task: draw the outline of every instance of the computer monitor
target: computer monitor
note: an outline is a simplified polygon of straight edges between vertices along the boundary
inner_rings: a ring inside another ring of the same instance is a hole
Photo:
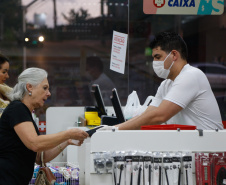
[[[97,84],[93,84],[92,86],[91,93],[93,94],[94,98],[96,101],[96,105],[95,105],[98,110],[98,114],[100,118],[102,115],[107,115],[107,112],[106,111],[104,102],[102,96],[99,85]]]
[[[112,96],[110,98],[112,102],[113,107],[117,118],[120,124],[121,123],[126,121],[126,120],[123,113],[121,106],[121,103],[116,89],[115,87],[112,91]]]

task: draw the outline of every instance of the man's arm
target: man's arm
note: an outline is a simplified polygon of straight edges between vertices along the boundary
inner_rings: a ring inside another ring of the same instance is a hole
[[[151,106],[147,108],[147,109],[144,113],[139,116],[125,122],[118,125],[116,125],[119,129],[120,130],[139,130],[141,126],[146,125],[158,125],[164,123],[180,111],[183,110],[181,109],[183,108],[178,105],[167,100],[163,100],[159,107],[155,107]]]

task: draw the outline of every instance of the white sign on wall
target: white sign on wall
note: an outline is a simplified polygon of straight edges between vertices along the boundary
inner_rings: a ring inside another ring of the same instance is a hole
[[[113,32],[112,47],[111,54],[110,69],[119,73],[120,73],[124,74],[125,66],[126,53],[127,47],[127,39],[128,35],[126,34],[114,31]]]

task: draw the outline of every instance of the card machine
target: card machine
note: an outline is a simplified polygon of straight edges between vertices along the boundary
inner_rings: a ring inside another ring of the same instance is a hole
[[[104,126],[102,125],[103,126],[99,126],[94,128],[90,130],[86,131],[89,135],[90,138],[96,131],[97,130],[101,128],[102,127]]]

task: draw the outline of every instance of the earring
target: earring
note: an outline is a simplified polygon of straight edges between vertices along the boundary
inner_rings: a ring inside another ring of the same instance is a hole
[[[31,94],[33,93],[29,92],[29,96],[33,95]]]

